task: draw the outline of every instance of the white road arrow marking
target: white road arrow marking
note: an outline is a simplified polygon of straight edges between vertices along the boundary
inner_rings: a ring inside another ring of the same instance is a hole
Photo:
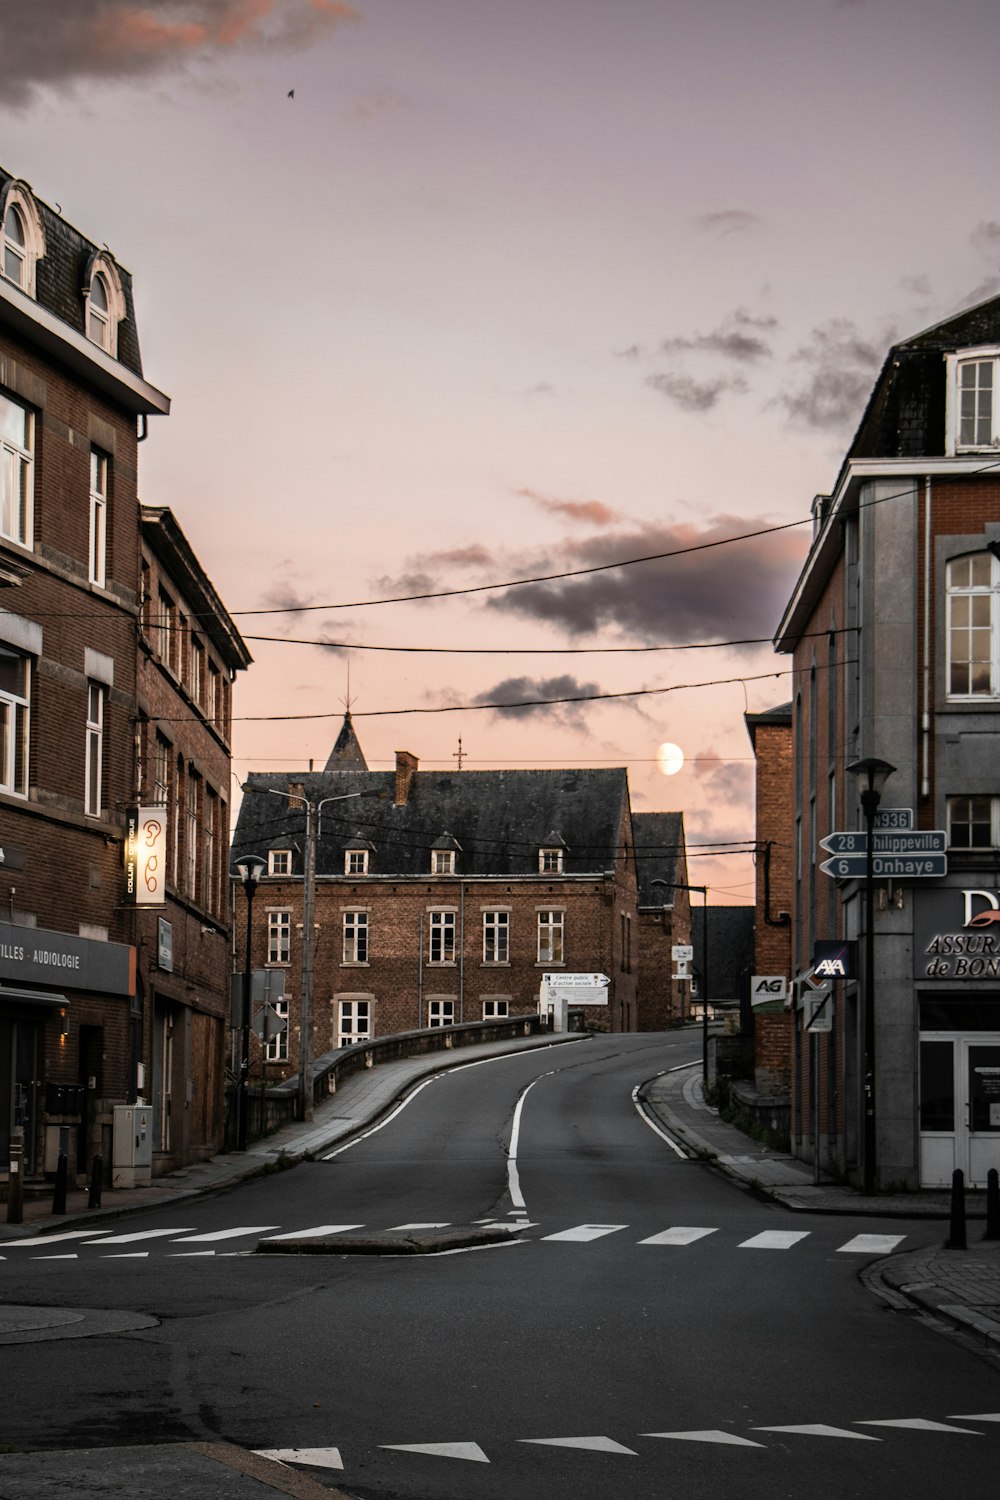
[[[258,1226],[242,1226],[225,1230],[186,1236],[177,1240],[178,1243],[214,1242],[254,1234],[259,1234],[267,1230],[271,1230],[281,1228],[273,1224]]]
[[[605,1436],[543,1439],[522,1439],[517,1441],[530,1444],[591,1451],[613,1453],[631,1456],[638,1456],[635,1451]]]
[[[333,1224],[312,1227],[304,1229],[266,1237],[263,1243],[278,1242],[293,1239],[302,1239],[346,1232],[363,1228],[362,1224]]]
[[[965,1433],[963,1434],[982,1436],[972,1429],[964,1428],[953,1425],[920,1418],[885,1420],[874,1421],[870,1420],[862,1421],[857,1425],[867,1425],[923,1431]]]
[[[701,1228],[677,1226],[637,1242],[642,1245],[658,1245],[685,1246],[693,1243],[702,1238],[717,1232],[716,1228]]]
[[[781,1250],[787,1250],[800,1241],[808,1237],[809,1231],[765,1231],[741,1243],[738,1248],[751,1248]]]
[[[859,1234],[838,1248],[837,1253],[865,1253],[888,1254],[905,1239],[905,1235],[896,1236],[872,1234]]]
[[[460,1459],[470,1461],[489,1463],[490,1461],[479,1445],[473,1442],[458,1443],[389,1445],[379,1445],[384,1449]]]
[[[626,1229],[628,1225],[605,1225],[583,1224],[562,1232],[544,1236],[543,1240],[554,1241],[588,1242],[612,1233]]]
[[[647,1437],[754,1447],[765,1448],[763,1444],[719,1430],[704,1430],[702,1431],[687,1431],[643,1433],[639,1436]]]
[[[326,1448],[301,1448],[258,1450],[252,1450],[258,1455],[283,1464],[299,1464],[313,1467],[343,1470],[343,1464],[339,1450],[335,1446]]]
[[[825,1424],[804,1424],[802,1425],[772,1426],[763,1426],[752,1429],[768,1432],[785,1433],[796,1435],[815,1436],[881,1441],[866,1434],[861,1434],[848,1430]]]

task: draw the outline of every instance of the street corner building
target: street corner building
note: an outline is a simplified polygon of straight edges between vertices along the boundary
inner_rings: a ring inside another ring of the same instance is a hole
[[[636,1030],[638,949],[636,868],[627,778],[624,769],[568,770],[421,771],[416,755],[399,750],[394,771],[369,771],[349,713],[324,770],[253,773],[245,785],[233,846],[233,865],[256,855],[263,867],[253,902],[249,954],[258,990],[260,971],[278,971],[269,990],[280,1027],[251,1061],[275,1082],[299,1069],[299,1025],[304,982],[312,1057],[377,1036],[538,1013],[545,975],[604,975],[607,987],[570,1001],[569,1021],[601,1030]],[[315,942],[310,974],[302,974],[304,902],[314,906]],[[237,901],[236,926],[246,922],[247,902]],[[245,924],[237,936],[237,954],[245,952]]]
[[[0,809],[0,1181],[5,1180],[10,1143],[23,1141],[24,1181],[43,1180],[65,1155],[70,1175],[90,1173],[98,1156],[106,1182],[115,1174],[132,1181],[213,1153],[222,1140],[230,929],[227,849],[231,682],[250,657],[170,511],[140,506],[136,466],[150,417],[167,415],[170,401],[143,377],[130,276],[106,247],[87,239],[21,181],[0,169]]]
[[[1000,301],[995,298],[891,347],[832,493],[816,498],[811,550],[777,631],[775,645],[793,658],[792,751],[788,786],[791,826],[792,1140],[795,1152],[872,1190],[947,1186],[957,1168],[977,1187],[1000,1160]]]

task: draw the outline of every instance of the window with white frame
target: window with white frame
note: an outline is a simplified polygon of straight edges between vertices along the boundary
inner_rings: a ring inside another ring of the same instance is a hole
[[[29,548],[32,542],[33,462],[34,417],[27,408],[0,392],[0,536]]]
[[[40,216],[33,198],[26,185],[9,183],[6,194],[6,205],[3,209],[0,225],[0,274],[33,298],[36,290],[36,264],[45,254],[44,236]]]
[[[1000,796],[974,795],[970,796],[952,796],[947,799],[947,819],[949,847],[954,851],[997,848],[1000,843]]]
[[[292,849],[285,849],[272,849],[268,851],[268,874],[272,876],[287,876],[292,874]]]
[[[456,858],[456,851],[452,849],[433,849],[431,853],[431,873],[436,875],[449,874],[455,874]]]
[[[288,964],[290,960],[291,932],[291,911],[287,909],[270,909],[267,913],[268,943],[268,964]]]
[[[102,811],[103,791],[103,760],[105,689],[102,684],[92,682],[88,684],[85,763],[85,796],[84,811],[87,816],[99,817]]]
[[[168,741],[157,731],[153,748],[152,761],[152,801],[155,805],[166,807],[169,801],[169,784],[171,753],[171,747]]]
[[[554,909],[544,909],[537,912],[538,935],[537,952],[537,962],[547,964],[560,964],[564,962],[564,911]]]
[[[30,663],[28,657],[0,644],[0,790],[27,796],[28,785]]]
[[[197,636],[192,635],[191,639],[190,660],[190,696],[198,706],[202,707],[204,703],[205,687],[205,651],[203,643]]]
[[[368,964],[368,910],[344,910],[343,917],[343,934],[342,961],[346,964]]]
[[[369,862],[369,850],[361,848],[345,850],[345,874],[355,876],[363,876],[368,874]]]
[[[104,588],[106,582],[107,562],[107,518],[109,461],[107,456],[98,449],[92,447],[90,470],[90,521],[89,582]]]
[[[267,1009],[274,1012],[274,1018],[265,1015],[265,1058],[266,1062],[282,1063],[287,1061],[289,1056],[288,1034],[289,1000],[273,1000],[268,1003]],[[283,1022],[283,1026],[276,1026],[274,1021]]]
[[[482,1012],[484,1020],[507,1018],[509,1014],[509,999],[505,997],[491,997],[482,999]]]
[[[508,964],[510,960],[510,913],[506,910],[484,910],[483,915],[483,962],[487,964]]]
[[[563,850],[559,847],[544,847],[539,850],[538,867],[540,873],[561,873],[563,869]]]
[[[372,1002],[370,998],[353,998],[339,1001],[338,1008],[337,1047],[345,1047],[369,1040],[372,1035]]]
[[[106,278],[102,274],[98,273],[93,276],[89,292],[87,307],[87,337],[107,352],[111,352],[111,311]]]
[[[433,1028],[446,1026],[454,1024],[455,1016],[455,1003],[454,999],[432,998],[428,1000],[428,1026]]]
[[[998,603],[1000,599],[1000,563],[987,550],[952,559],[947,566],[947,669],[948,695],[952,698],[990,698],[1000,696],[1000,639]]]
[[[1000,445],[1000,412],[998,406],[1000,348],[991,347],[964,350],[947,357],[946,451],[950,454],[993,449]]]
[[[429,915],[429,963],[434,964],[455,963],[456,945],[456,913],[452,911],[431,911]]]

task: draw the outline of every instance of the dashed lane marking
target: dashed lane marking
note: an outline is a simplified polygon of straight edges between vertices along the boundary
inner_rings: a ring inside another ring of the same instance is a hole
[[[888,1254],[900,1244],[906,1236],[896,1235],[859,1234],[838,1248],[838,1253]]]
[[[754,1430],[795,1435],[840,1438],[869,1441],[882,1441],[867,1434],[863,1434],[831,1425],[819,1423],[775,1426],[758,1426]]]
[[[705,1237],[718,1232],[718,1228],[701,1228],[677,1226],[639,1241],[639,1245],[659,1245],[682,1246],[689,1245]]]
[[[266,1225],[242,1226],[234,1228],[199,1234],[188,1235],[175,1241],[177,1243],[201,1243],[216,1242],[228,1239],[262,1233],[268,1230],[280,1229],[281,1225]]]
[[[614,1225],[584,1224],[570,1229],[541,1237],[547,1241],[580,1242],[588,1242],[625,1229],[630,1226],[619,1224]]]
[[[705,1430],[643,1433],[641,1437],[710,1443],[766,1449],[766,1445],[716,1429]]]
[[[785,1250],[790,1248],[800,1241],[808,1237],[808,1231],[765,1231],[741,1243],[738,1248]]]
[[[972,1429],[920,1418],[909,1418],[907,1419],[879,1420],[871,1420],[861,1421],[858,1425],[898,1428],[918,1431],[945,1432],[983,1436]]]
[[[383,1449],[433,1456],[446,1457],[490,1464],[489,1458],[478,1444],[473,1442],[460,1442],[458,1443],[428,1444],[406,1444],[380,1445]]]
[[[360,1224],[333,1224],[317,1226],[265,1237],[264,1243],[277,1242],[292,1239],[321,1237],[322,1236],[353,1231],[365,1227]]]
[[[122,1245],[156,1238],[175,1237],[195,1233],[194,1227],[182,1226],[173,1228],[156,1228],[115,1235],[103,1238],[99,1242],[101,1248],[113,1245]]]
[[[583,1436],[579,1437],[540,1439],[518,1439],[521,1443],[589,1451],[611,1453],[630,1456],[638,1456],[635,1451],[605,1436]]]

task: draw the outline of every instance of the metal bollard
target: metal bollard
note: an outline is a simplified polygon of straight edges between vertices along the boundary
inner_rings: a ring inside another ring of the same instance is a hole
[[[988,1170],[987,1179],[986,1206],[986,1230],[983,1238],[987,1240],[995,1240],[1000,1239],[1000,1175],[995,1167]]]
[[[88,1201],[88,1208],[101,1208],[103,1160],[102,1155],[98,1152],[93,1159]]]
[[[68,1161],[66,1155],[61,1152],[58,1159],[53,1196],[52,1211],[53,1215],[66,1214],[66,1203],[68,1172]]]
[[[16,1127],[11,1136],[9,1151],[9,1167],[7,1209],[7,1222],[14,1224],[23,1223],[23,1166],[24,1152],[23,1129]]]
[[[966,1237],[965,1187],[963,1170],[957,1169],[953,1172],[950,1211],[950,1232],[945,1248],[965,1250],[967,1246]]]

